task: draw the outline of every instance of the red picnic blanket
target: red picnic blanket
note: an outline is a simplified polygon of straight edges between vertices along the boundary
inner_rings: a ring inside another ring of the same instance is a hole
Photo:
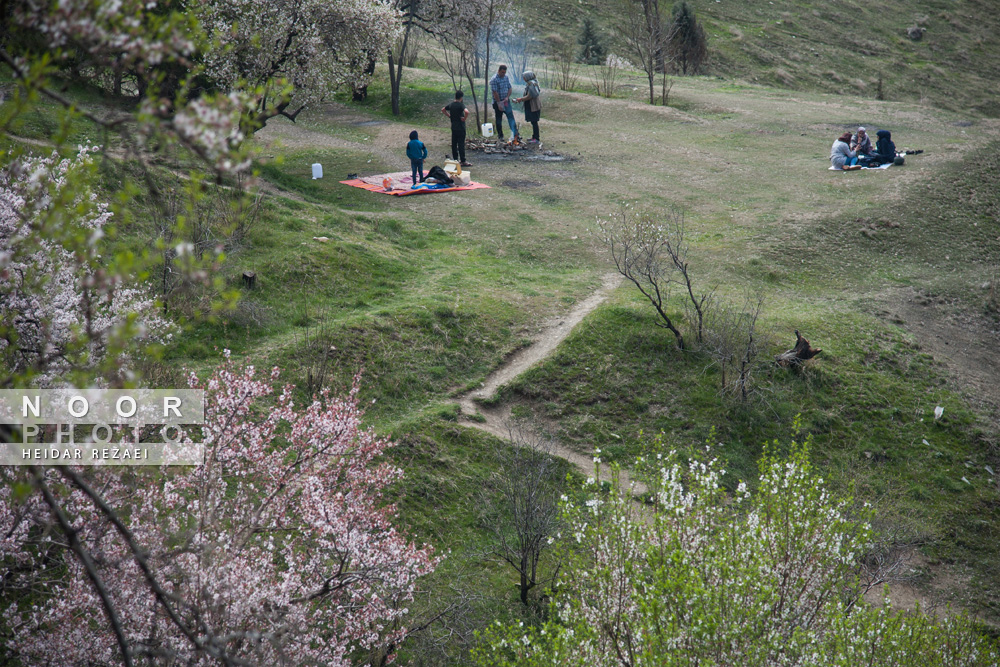
[[[432,189],[423,188],[417,189],[411,189],[413,182],[411,172],[395,172],[341,181],[340,183],[379,193],[397,196],[403,196],[417,194],[445,192],[480,189],[489,189],[490,186],[472,181],[469,185]]]

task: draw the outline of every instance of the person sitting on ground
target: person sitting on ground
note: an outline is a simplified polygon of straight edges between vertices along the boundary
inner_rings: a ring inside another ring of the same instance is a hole
[[[853,166],[857,164],[857,156],[855,152],[850,149],[850,143],[852,136],[851,132],[846,132],[833,143],[831,150],[830,159],[833,167],[837,169],[843,169],[848,166]]]
[[[470,112],[463,102],[464,94],[462,90],[456,90],[455,99],[449,104],[442,108],[441,112],[451,119],[451,138],[453,159],[460,161],[461,166],[468,167],[472,165],[466,161],[465,145],[466,141],[466,121]]]
[[[522,76],[526,84],[524,94],[524,96],[513,101],[525,104],[524,108],[525,120],[531,123],[532,129],[532,137],[528,143],[539,143],[539,130],[538,121],[540,117],[541,104],[540,97],[540,88],[537,81],[536,75],[531,71],[525,71]]]
[[[874,159],[877,159],[879,164],[892,163],[896,165],[902,165],[904,161],[903,157],[897,155],[896,147],[894,143],[891,139],[891,131],[882,129],[877,131],[876,153]]]
[[[415,129],[409,135],[410,140],[407,144],[406,149],[406,155],[410,159],[413,185],[424,181],[423,162],[426,158],[428,154],[426,147],[423,142],[418,139],[418,133]],[[419,182],[417,179],[419,173]]]
[[[859,127],[856,134],[852,136],[850,144],[851,150],[855,151],[859,158],[866,156],[872,156],[875,152],[870,137],[867,135],[865,127]]]

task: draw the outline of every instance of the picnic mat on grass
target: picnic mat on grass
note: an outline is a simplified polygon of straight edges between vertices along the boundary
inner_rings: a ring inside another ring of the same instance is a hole
[[[870,169],[886,169],[894,165],[892,162],[889,162],[876,167],[862,167],[861,170]],[[842,169],[838,169],[837,167],[831,166],[828,170],[844,171]]]
[[[468,185],[462,186],[447,187],[438,189],[410,189],[413,184],[411,172],[395,172],[393,173],[383,174],[342,181],[340,183],[379,193],[397,196],[401,196],[417,194],[458,191],[462,190],[489,189],[490,186],[480,183],[472,182]],[[388,177],[390,189],[386,190],[383,183]]]

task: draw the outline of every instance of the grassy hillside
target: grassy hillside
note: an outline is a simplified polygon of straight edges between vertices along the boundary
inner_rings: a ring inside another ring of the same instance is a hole
[[[709,61],[701,73],[803,91],[819,91],[875,100],[881,77],[883,100],[919,102],[976,116],[1000,117],[996,83],[1000,78],[1000,17],[992,0],[888,0],[876,3],[863,0],[836,0],[828,3],[811,0],[775,0],[768,2],[696,0],[690,3],[709,38]],[[576,38],[583,15],[593,16],[608,34],[612,34],[614,4],[588,0],[553,0],[541,8],[529,2],[521,6],[529,27],[542,36],[553,32]],[[926,29],[920,41],[911,40],[905,31],[914,25]],[[621,45],[611,47],[622,53]]]
[[[342,186],[342,177],[406,169],[403,151],[409,130],[418,129],[437,165],[447,147],[447,122],[437,110],[450,98],[446,77],[427,70],[405,71],[402,119],[387,113],[385,71],[379,71],[368,101],[311,109],[294,124],[277,118],[255,138],[264,203],[261,220],[220,271],[226,288],[241,289],[240,274],[254,270],[259,281],[234,310],[200,323],[178,336],[150,377],[169,387],[183,367],[204,371],[224,347],[257,366],[275,365],[303,394],[319,381],[342,389],[360,369],[368,423],[400,444],[391,454],[406,475],[395,491],[403,530],[451,555],[429,584],[430,601],[414,605],[418,615],[455,595],[472,601],[461,636],[446,646],[419,643],[405,648],[403,664],[460,664],[472,629],[520,614],[511,570],[483,556],[489,541],[476,504],[493,471],[485,452],[497,443],[451,402],[524,347],[547,319],[565,313],[596,289],[611,268],[594,232],[595,222],[627,198],[655,211],[675,205],[685,210],[696,286],[730,298],[748,289],[765,295],[763,358],[791,346],[796,328],[825,352],[801,373],[768,366],[758,375],[758,396],[747,405],[719,395],[717,370],[697,347],[682,354],[655,324],[652,310],[626,284],[584,321],[553,355],[510,384],[499,399],[565,444],[627,464],[661,430],[672,447],[699,446],[711,438],[726,461],[728,485],[752,476],[764,441],[787,441],[795,424],[813,438],[815,459],[831,483],[882,501],[882,519],[902,526],[914,561],[910,587],[930,601],[954,601],[993,620],[1000,618],[999,490],[992,470],[1000,470],[1000,441],[995,414],[997,391],[989,357],[953,367],[942,331],[971,331],[984,349],[994,350],[997,305],[990,292],[1000,265],[997,182],[1000,124],[970,115],[992,113],[987,98],[1000,56],[984,3],[948,4],[956,19],[942,19],[934,2],[913,3],[931,16],[923,42],[911,43],[900,32],[914,20],[896,1],[876,8],[846,1],[817,7],[778,0],[769,9],[725,0],[696,8],[713,37],[710,75],[677,79],[669,109],[648,107],[634,75],[617,100],[545,90],[542,142],[565,160],[521,161],[471,154],[472,173],[491,190],[395,198]],[[892,128],[898,144],[927,149],[900,168],[850,173],[826,171],[832,138],[859,123]],[[568,29],[562,18],[590,8],[606,19],[607,6],[557,0],[536,11],[538,32]],[[119,225],[119,244],[137,249],[150,247],[154,209],[142,209]],[[945,68],[983,31],[983,58],[949,76],[931,76],[925,90],[908,86],[934,67]],[[38,142],[56,125],[51,108],[40,106],[14,129],[20,137]],[[179,158],[162,163],[157,185],[180,187],[187,162]],[[102,164],[109,192],[130,175],[129,167]],[[958,31],[954,20],[969,28],[958,44],[937,46],[935,30]],[[845,18],[864,11],[871,32],[850,37]],[[886,101],[874,101],[870,81],[884,67]],[[924,53],[924,65],[897,66],[912,53]],[[314,182],[308,167],[321,161],[327,178]],[[807,35],[821,56],[796,51]],[[680,297],[669,301],[670,312],[684,322]],[[977,371],[985,375],[982,393],[967,382]]]

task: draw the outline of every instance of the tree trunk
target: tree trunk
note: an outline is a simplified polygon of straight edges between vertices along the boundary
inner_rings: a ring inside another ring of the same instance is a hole
[[[409,35],[412,28],[412,2],[411,9],[406,19],[403,43],[401,48],[399,62],[394,64],[394,54],[390,46],[388,57],[388,66],[390,78],[390,83],[391,111],[394,116],[400,115],[400,96],[401,80],[403,65]]]
[[[786,367],[793,366],[798,366],[822,352],[821,349],[812,348],[807,340],[801,336],[797,329],[795,333],[797,340],[795,347],[782,353],[776,357],[776,363],[780,366]]]
[[[477,94],[475,88],[474,74],[471,69],[471,64],[468,57],[463,57],[463,69],[470,86],[473,98],[473,108],[475,109],[476,117],[476,128],[481,127],[480,110],[478,106]]]
[[[486,29],[486,51],[483,69],[483,76],[485,88],[484,99],[483,116],[489,118],[489,107],[491,99],[491,92],[489,84],[490,69],[491,49],[490,44],[492,33],[492,27],[494,20],[494,3],[490,1]],[[481,125],[479,122],[479,113],[478,104],[476,104],[477,114],[477,128]],[[474,87],[472,92],[475,94]],[[478,56],[476,60],[478,65]]]
[[[354,86],[352,92],[352,99],[356,102],[364,101],[367,97],[368,89],[368,85],[366,84],[362,86]],[[376,63],[373,57],[369,56],[364,71],[365,74],[370,76],[374,73]]]

